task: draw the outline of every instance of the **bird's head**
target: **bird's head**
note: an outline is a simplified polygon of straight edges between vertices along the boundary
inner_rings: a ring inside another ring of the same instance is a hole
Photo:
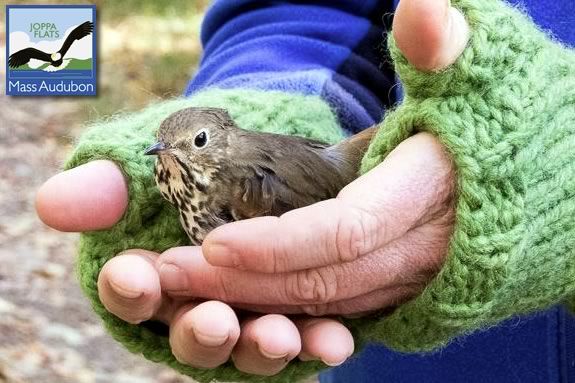
[[[226,110],[215,108],[203,108],[191,107],[179,111],[171,115],[162,122],[157,135],[158,141],[146,149],[145,155],[158,155],[156,163],[156,173],[159,182],[167,182],[171,184],[182,182],[189,184],[198,182],[206,186],[210,183],[212,176],[221,168],[223,159],[229,158],[228,152],[232,131],[236,127]]]
[[[62,57],[60,53],[58,52],[51,54],[50,59],[51,57],[51,60],[55,62],[55,61],[59,61]]]

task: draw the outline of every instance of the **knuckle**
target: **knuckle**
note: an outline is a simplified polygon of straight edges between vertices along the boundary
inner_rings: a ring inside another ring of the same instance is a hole
[[[285,238],[280,237],[275,239],[274,243],[269,248],[269,250],[265,257],[258,260],[259,264],[259,269],[268,273],[281,273],[291,269],[291,262],[293,262],[293,242]],[[300,223],[299,221],[291,215],[292,211],[290,211],[277,218],[277,223],[279,227],[290,228]]]
[[[214,286],[216,297],[211,298],[216,298],[221,301],[227,302],[229,301],[231,302],[234,298],[232,293],[234,290],[234,286],[233,281],[226,277],[225,273],[220,271],[216,271],[216,279],[214,279],[218,282],[214,284]]]
[[[339,262],[343,263],[352,261],[364,254],[374,247],[377,240],[377,229],[380,223],[375,214],[358,208],[350,209],[351,214],[347,215],[345,219],[339,221],[336,231],[336,240],[337,258]]]
[[[271,251],[271,255],[261,262],[260,263],[261,267],[264,272],[271,273],[280,273],[286,270],[288,266],[287,261],[289,257],[286,250],[284,246],[278,246],[273,247]]]
[[[334,270],[330,267],[325,267],[320,269],[311,269],[299,271],[289,276],[286,280],[286,295],[289,301],[293,302],[313,305],[327,303],[331,301],[336,297],[338,288]]]

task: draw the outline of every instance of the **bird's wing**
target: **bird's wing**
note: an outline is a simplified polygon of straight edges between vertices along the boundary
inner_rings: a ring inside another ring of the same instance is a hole
[[[281,179],[277,175],[272,169],[255,165],[245,169],[244,167],[245,176],[241,182],[235,187],[232,196],[230,211],[234,220],[238,220],[267,215],[271,215],[278,216],[288,211],[301,206],[315,202],[310,200],[304,195],[299,195],[297,191],[292,189]]]
[[[31,59],[36,59],[47,62],[51,62],[51,58],[49,54],[34,48],[26,48],[16,52],[9,56],[9,60],[8,62],[10,68],[16,68],[23,65],[27,64]]]
[[[240,179],[244,180],[238,184],[232,194],[231,210],[235,219],[241,219],[264,215],[280,215],[290,210],[308,205],[323,200],[335,197],[341,188],[353,178],[356,174],[348,175],[339,167],[337,161],[327,158],[323,154],[328,145],[315,141],[289,136],[265,137],[262,133],[240,138],[237,142],[250,146],[250,150],[235,150],[239,155],[234,156],[235,174],[242,173]]]
[[[93,22],[86,21],[77,27],[68,35],[59,51],[59,52],[63,58],[75,40],[79,40],[93,32]]]

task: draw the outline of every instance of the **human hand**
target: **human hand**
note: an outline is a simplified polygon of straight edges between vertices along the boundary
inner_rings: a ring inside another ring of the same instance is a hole
[[[202,275],[212,279],[215,273],[206,272],[210,267],[197,249],[175,248],[158,257],[155,253],[134,250],[113,259],[101,270],[99,282],[100,299],[111,312],[128,322],[136,323],[152,318],[163,321],[171,325],[171,343],[174,354],[184,363],[200,367],[214,367],[228,359],[232,355],[238,369],[251,373],[269,375],[276,373],[302,350],[301,359],[321,359],[330,364],[336,364],[344,360],[353,351],[353,343],[349,334],[339,323],[326,319],[308,319],[294,323],[282,316],[273,315],[245,321],[240,325],[237,317],[229,307],[221,303],[209,302],[199,305],[188,300],[161,295],[159,271],[162,265],[175,263],[185,257],[202,265]],[[62,174],[47,182],[38,194],[38,213],[47,224],[64,231],[88,231],[108,228],[120,219],[127,205],[127,188],[120,171],[110,162],[97,161]],[[447,1],[432,3],[437,9],[423,1],[403,0],[395,20],[396,38],[405,44],[400,46],[412,62],[423,69],[432,69],[447,65],[459,49],[446,49],[458,45],[446,35],[458,24],[447,10]],[[437,214],[423,215],[435,223],[426,222],[428,228],[441,229],[443,240],[435,244],[435,257],[421,257],[431,268],[410,287],[389,301],[396,303],[414,293],[423,283],[441,263],[441,243],[446,242],[449,231],[450,210],[440,219],[441,206],[449,200],[451,188],[447,187],[444,201],[436,202]],[[420,57],[408,53],[410,46],[415,46],[423,40]],[[200,343],[201,337],[189,336],[195,329],[200,331],[211,341]],[[384,234],[385,240],[399,235],[409,224],[405,222],[406,226],[398,228],[394,235]],[[214,346],[214,339],[222,340],[222,334],[229,336],[222,346]],[[428,138],[422,137],[428,147],[440,148]],[[260,351],[282,357],[274,360],[264,357]],[[443,156],[440,162],[444,164],[449,162],[439,150],[431,154]],[[341,195],[354,195],[354,185]],[[409,26],[402,37],[400,32],[402,24]],[[365,305],[368,312],[379,305]],[[232,274],[234,269],[217,269]],[[421,14],[431,15],[425,19],[417,18]],[[364,311],[359,308],[350,307],[353,312]],[[406,148],[404,154],[413,150],[415,146]],[[161,281],[169,283],[174,281],[169,277]],[[306,311],[316,310],[309,304]]]
[[[342,363],[353,351],[353,340],[349,332],[338,322],[332,319],[302,318],[293,321],[282,315],[252,316],[240,319],[230,306],[218,301],[203,302],[186,299],[174,299],[162,294],[159,276],[160,266],[157,253],[143,250],[128,250],[107,262],[100,272],[98,290],[101,301],[110,312],[130,323],[139,323],[151,319],[161,321],[170,326],[170,342],[174,355],[183,363],[202,368],[213,368],[227,361],[231,356],[239,370],[253,374],[270,375],[277,373],[292,359],[298,356],[303,359],[319,359],[330,365]],[[95,161],[57,175],[46,182],[38,192],[37,201],[38,214],[47,224],[61,231],[81,231],[102,230],[114,225],[122,216],[128,204],[128,189],[122,173],[116,165],[109,161]],[[173,249],[163,254],[167,256],[180,249]],[[191,249],[194,255],[199,256],[199,249]],[[330,338],[329,344],[322,341]]]
[[[445,255],[452,227],[454,176],[451,163],[436,140],[429,135],[421,134],[404,142],[382,164],[344,189],[336,199],[287,213],[282,218],[266,217],[226,225],[215,230],[206,239],[203,245],[203,255],[209,264],[186,248],[175,249],[161,257],[160,264],[169,266],[170,273],[162,273],[162,287],[172,296],[189,296],[223,300],[236,306],[266,312],[356,315],[395,305],[418,294],[438,270]],[[464,49],[468,36],[467,25],[459,12],[449,7],[446,1],[430,3],[404,0],[398,10],[394,32],[398,45],[413,64],[423,70],[439,70],[453,62]],[[420,19],[420,14],[427,14],[430,18]]]
[[[260,217],[220,226],[207,235],[200,249],[187,247],[174,248],[159,257],[162,291],[173,297],[196,297],[224,301],[236,307],[267,313],[299,314],[304,313],[314,316],[335,315],[359,315],[396,305],[418,294],[439,269],[445,255],[453,223],[453,204],[454,176],[451,162],[438,141],[431,135],[422,133],[409,138],[401,144],[378,166],[344,188],[336,198],[288,212],[280,217]]]
[[[321,293],[330,286],[320,286],[323,271],[303,271],[277,276],[212,267],[204,259],[199,248],[174,248],[161,255],[146,250],[130,250],[108,261],[102,269],[98,283],[100,299],[108,310],[127,322],[136,323],[151,319],[159,320],[170,326],[170,342],[174,355],[182,362],[196,367],[211,368],[226,362],[231,355],[239,371],[272,376],[298,355],[302,359],[320,359],[333,366],[342,362],[353,352],[353,340],[347,330],[336,320],[321,318],[304,318],[293,321],[282,315],[252,316],[241,321],[231,307],[219,301],[200,302],[194,299],[216,293],[218,299],[239,302],[238,306],[255,311],[270,312],[322,314],[326,313],[354,315],[397,303],[419,290],[424,282],[438,266],[444,251],[441,241],[447,238],[449,229],[449,205],[442,211],[441,202],[436,206],[426,199],[438,196],[438,202],[448,198],[450,169],[449,162],[439,145],[429,136],[421,135],[412,139],[390,156],[392,171],[413,175],[424,174],[417,185],[446,185],[447,194],[432,187],[418,199],[422,203],[415,211],[426,211],[423,205],[430,204],[431,212],[414,236],[408,236],[383,250],[350,263],[349,275],[334,273],[339,278],[348,278],[350,286],[371,286],[388,283],[384,275],[415,277],[408,271],[415,267],[418,280],[396,280],[398,286],[373,292],[345,302],[314,302],[313,297],[328,300]],[[62,231],[82,231],[104,229],[115,223],[122,215],[127,205],[127,188],[120,170],[110,161],[96,161],[55,176],[43,186],[38,195],[38,212],[48,224]],[[373,172],[345,188],[339,198],[344,198],[355,189],[370,191],[369,181],[376,182],[380,179],[396,179],[397,175]],[[294,287],[291,294],[303,294],[302,300],[278,306],[274,302],[281,302],[282,296],[274,295],[288,290],[290,285]],[[403,177],[404,181],[392,186],[407,192],[401,203],[410,203],[411,194],[418,188],[406,189],[413,180]],[[423,153],[411,164],[403,161],[409,154],[406,150]],[[183,278],[174,275],[174,264],[189,273]],[[407,254],[403,251],[415,240],[416,254]],[[189,279],[195,283],[178,287],[176,293],[169,288]],[[264,253],[255,251],[264,256],[262,265],[271,263]],[[295,214],[309,214],[309,210],[299,209]],[[236,291],[241,297],[229,296],[229,291]],[[296,239],[293,249],[300,245],[302,239]],[[387,162],[380,168],[389,173]],[[258,224],[256,219],[241,224]],[[309,220],[306,224],[313,228],[315,223]],[[325,226],[327,236],[331,226]],[[233,244],[243,245],[232,238]],[[318,269],[338,270],[334,267]],[[319,208],[320,203],[308,209]],[[260,244],[274,245],[272,241]],[[432,168],[446,165],[444,169]],[[234,235],[233,225],[228,225]],[[273,306],[266,299],[274,300]],[[304,298],[311,293],[312,299]]]

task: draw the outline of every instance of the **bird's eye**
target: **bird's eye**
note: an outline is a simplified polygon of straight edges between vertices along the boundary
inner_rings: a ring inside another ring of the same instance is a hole
[[[202,130],[195,136],[194,141],[194,146],[198,148],[202,148],[207,145],[208,139],[208,135],[206,130]]]

